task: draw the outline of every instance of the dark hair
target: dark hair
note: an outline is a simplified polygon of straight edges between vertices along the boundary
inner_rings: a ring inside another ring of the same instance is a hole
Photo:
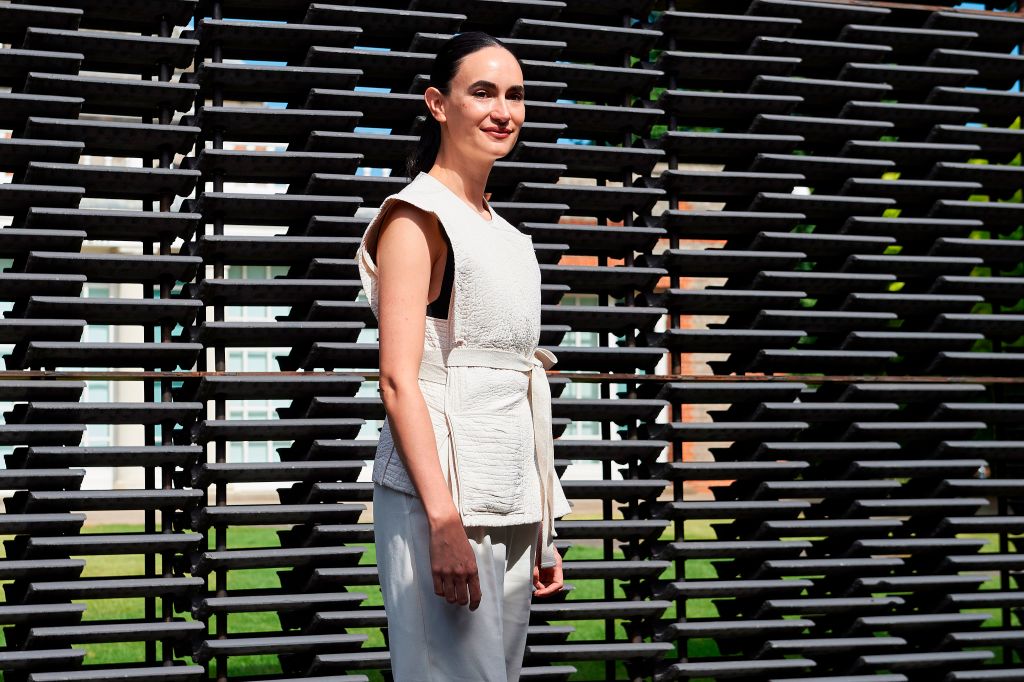
[[[508,47],[495,37],[480,31],[470,31],[455,35],[446,41],[437,54],[431,69],[428,87],[435,87],[444,94],[448,95],[451,82],[464,58],[477,51],[489,47],[500,47],[515,55]],[[440,124],[428,111],[418,143],[406,160],[406,175],[411,178],[423,171],[427,171],[433,166],[440,146],[441,136]]]

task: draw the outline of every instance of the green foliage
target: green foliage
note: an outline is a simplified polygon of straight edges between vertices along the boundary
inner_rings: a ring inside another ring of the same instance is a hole
[[[144,555],[134,555],[100,555],[81,557],[87,561],[82,578],[102,578],[145,575]],[[144,618],[146,600],[139,598],[75,600],[86,605],[84,621],[111,621]],[[144,643],[123,643],[75,645],[86,651],[84,666],[145,662]],[[280,621],[274,612],[234,613],[228,619],[228,634],[249,633],[275,633],[281,630]],[[230,570],[227,586],[229,590],[280,588],[278,568]],[[235,549],[280,546],[276,528],[266,527],[228,528],[228,547]],[[228,677],[234,677],[275,674],[281,672],[277,656],[239,656],[229,658]],[[606,638],[604,621],[588,620],[566,622],[577,629],[569,638],[575,641],[602,641]],[[572,599],[595,600],[604,598],[604,580],[574,580]],[[596,560],[604,558],[601,543],[582,541],[574,544],[566,558],[570,560]],[[601,661],[573,663],[578,672],[570,679],[579,681],[605,679],[605,664]],[[716,577],[712,563],[707,561],[687,562],[686,578],[705,579]],[[82,532],[107,534],[142,532],[142,526],[118,524],[85,527]],[[717,613],[709,600],[688,603],[687,618],[713,618]],[[690,522],[685,526],[688,539],[710,539],[714,537],[712,524],[705,522]],[[347,632],[367,635],[364,648],[380,648],[384,646],[383,636],[377,628],[353,628]],[[353,589],[366,596],[362,607],[381,607],[382,601],[379,587],[364,585]],[[365,548],[359,563],[366,565],[376,564],[375,545],[370,543],[355,545]],[[614,621],[614,638],[621,640],[627,639],[622,621]],[[614,597],[623,599],[622,580],[613,580]],[[372,682],[383,682],[383,677],[377,671],[366,671]],[[618,662],[615,679],[627,679],[624,666]],[[193,620],[189,612],[175,612],[173,616],[188,621]],[[671,540],[673,531],[670,527],[662,536],[662,540]],[[663,615],[670,620],[675,618],[674,606]],[[668,580],[675,578],[671,568],[662,578]],[[215,589],[215,576],[210,574],[209,589]],[[159,598],[156,602],[156,614],[163,613]],[[178,657],[180,662],[193,663],[191,657]],[[615,549],[614,558],[622,559],[622,552]],[[0,628],[0,647],[4,646],[3,632]],[[211,663],[211,678],[217,673]],[[156,571],[161,571],[158,556]]]

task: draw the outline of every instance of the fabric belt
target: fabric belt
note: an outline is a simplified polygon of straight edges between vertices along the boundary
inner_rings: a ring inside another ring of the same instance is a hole
[[[550,567],[556,564],[553,539],[556,535],[553,516],[555,500],[554,490],[557,483],[557,477],[554,466],[554,450],[551,417],[551,394],[545,371],[557,362],[556,356],[545,348],[536,348],[532,357],[525,357],[514,352],[491,349],[456,347],[446,353],[442,351],[424,351],[418,378],[437,383],[447,383],[448,367],[483,367],[529,372],[528,398],[534,430],[534,443],[540,477],[542,509],[540,553],[542,566]],[[457,475],[448,479],[456,486],[460,485]]]

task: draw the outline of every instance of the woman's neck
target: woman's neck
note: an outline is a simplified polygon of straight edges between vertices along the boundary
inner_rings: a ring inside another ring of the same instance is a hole
[[[494,217],[487,215],[487,209],[483,202],[485,189],[491,166],[484,168],[477,166],[470,168],[462,168],[454,167],[439,157],[428,173],[433,177],[440,181],[472,207],[483,217]]]

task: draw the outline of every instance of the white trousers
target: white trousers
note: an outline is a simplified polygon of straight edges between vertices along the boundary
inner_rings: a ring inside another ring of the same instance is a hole
[[[420,498],[377,484],[372,495],[377,563],[387,620],[392,671],[396,682],[518,682],[522,665],[533,589],[532,578],[539,524],[533,523],[499,527],[470,527],[465,530],[476,557],[482,599],[477,610],[451,603],[434,593],[429,552],[429,528]]]

